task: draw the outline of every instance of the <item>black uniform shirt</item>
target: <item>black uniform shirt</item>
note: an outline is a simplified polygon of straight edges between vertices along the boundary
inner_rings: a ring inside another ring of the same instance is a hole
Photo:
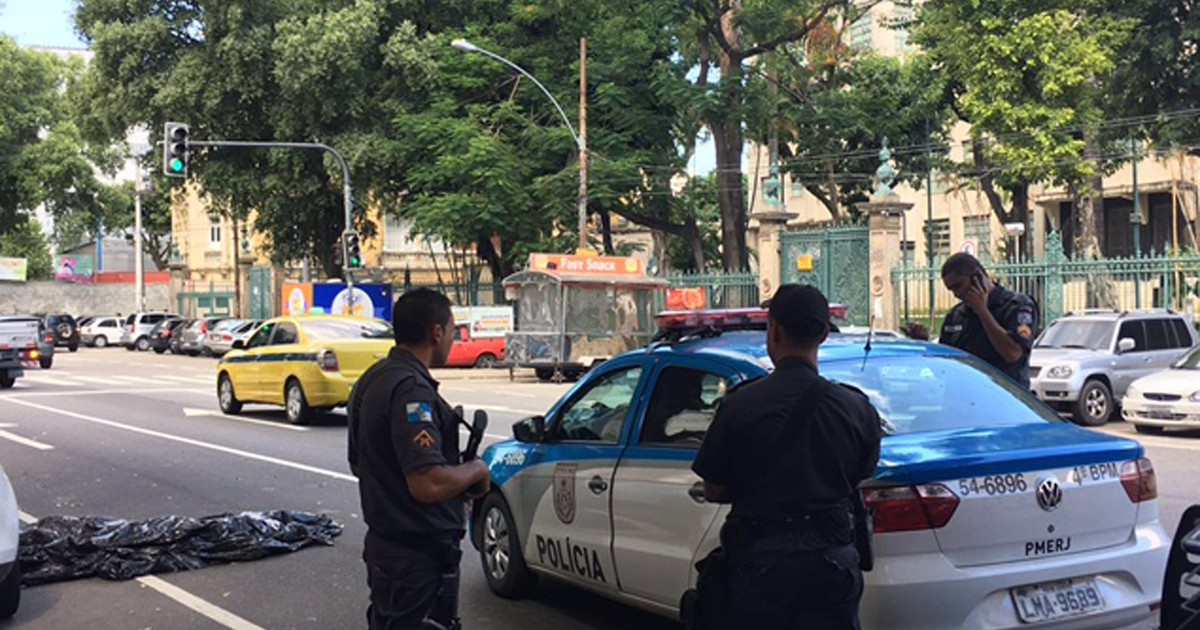
[[[734,390],[721,403],[692,467],[706,482],[728,486],[732,495],[732,516],[773,521],[799,517],[830,508],[850,498],[860,482],[873,475],[879,455],[882,422],[865,395],[851,388],[827,383],[820,394],[810,398],[803,409],[797,408],[808,389],[819,377],[816,369],[799,359],[782,360],[771,375]],[[786,432],[796,436],[794,443],[781,443],[780,436]]]
[[[1037,334],[1038,318],[1036,304],[1029,296],[1011,291],[997,285],[989,295],[987,305],[994,318],[1022,348],[1022,355],[1016,362],[1007,362],[992,345],[978,316],[969,306],[961,302],[952,308],[944,321],[939,342],[970,353],[1000,370],[1028,389],[1030,384],[1029,371],[1029,359],[1033,340]]]
[[[458,499],[438,504],[424,504],[412,499],[405,476],[431,465],[451,465],[459,463],[459,433],[454,413],[437,392],[438,385],[423,364],[409,352],[397,347],[391,350],[388,357],[373,366],[361,376],[352,393],[349,408],[349,456],[352,469],[358,478],[364,519],[370,531],[384,538],[403,541],[406,536],[433,536],[456,535],[464,529],[464,500]]]

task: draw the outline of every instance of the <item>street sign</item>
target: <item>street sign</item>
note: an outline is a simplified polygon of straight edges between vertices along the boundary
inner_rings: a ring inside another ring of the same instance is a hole
[[[977,257],[979,248],[977,239],[965,239],[960,245],[958,249],[959,253],[965,253]]]

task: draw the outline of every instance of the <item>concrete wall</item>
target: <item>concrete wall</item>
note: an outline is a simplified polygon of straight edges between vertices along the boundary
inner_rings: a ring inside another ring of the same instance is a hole
[[[133,284],[80,284],[51,281],[36,281],[23,283],[0,282],[0,314],[18,314],[64,312],[75,315],[120,313],[127,314],[136,310]],[[172,310],[169,285],[159,284],[145,286],[146,310]]]

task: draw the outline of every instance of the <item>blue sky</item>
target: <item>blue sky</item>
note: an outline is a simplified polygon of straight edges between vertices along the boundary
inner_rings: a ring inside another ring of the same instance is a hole
[[[74,33],[72,16],[75,6],[75,0],[0,0],[0,32],[14,38],[22,46],[85,47]]]

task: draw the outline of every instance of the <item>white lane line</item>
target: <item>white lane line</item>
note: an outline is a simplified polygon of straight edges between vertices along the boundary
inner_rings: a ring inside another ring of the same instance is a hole
[[[144,576],[136,579],[142,585],[157,591],[161,594],[223,626],[232,630],[266,630],[261,627],[167,582],[154,576]]]
[[[34,448],[38,450],[54,450],[53,446],[20,436],[5,430],[0,430],[0,438],[6,439],[13,442]]]
[[[341,480],[357,483],[357,478],[350,474],[321,468],[300,463],[196,440],[113,421],[85,414],[77,413],[7,396],[0,396],[1,400],[101,425],[202,448],[261,462],[268,463]]]
[[[113,378],[120,381],[138,384],[159,384],[162,382],[156,378],[141,377],[125,375],[115,375]]]
[[[49,392],[17,390],[10,394],[5,394],[1,399],[13,399],[17,398],[51,396],[55,397],[101,395],[107,395],[114,394],[121,395],[157,393],[191,393],[212,396],[212,391],[208,389],[168,388],[158,388],[154,389],[139,389],[135,390],[125,389],[59,391]]]
[[[88,376],[75,376],[74,378],[90,383],[111,386],[122,384],[110,378],[103,378]]]
[[[222,419],[264,426],[272,428],[303,432],[310,431],[307,427],[284,424],[276,422],[236,416],[225,414],[218,410],[190,408],[184,407],[183,412],[186,417],[193,417],[204,416],[222,418]]]
[[[205,376],[187,376],[165,375],[161,375],[156,378],[182,382],[191,384],[198,383],[215,383],[215,376],[203,377]]]
[[[38,519],[27,513],[19,510],[18,513],[19,520],[23,523],[27,524],[31,524],[36,523]]]
[[[44,376],[40,375],[34,376],[28,374],[23,378],[32,384],[62,386],[66,387],[83,386],[85,383],[78,382],[56,377]]]

